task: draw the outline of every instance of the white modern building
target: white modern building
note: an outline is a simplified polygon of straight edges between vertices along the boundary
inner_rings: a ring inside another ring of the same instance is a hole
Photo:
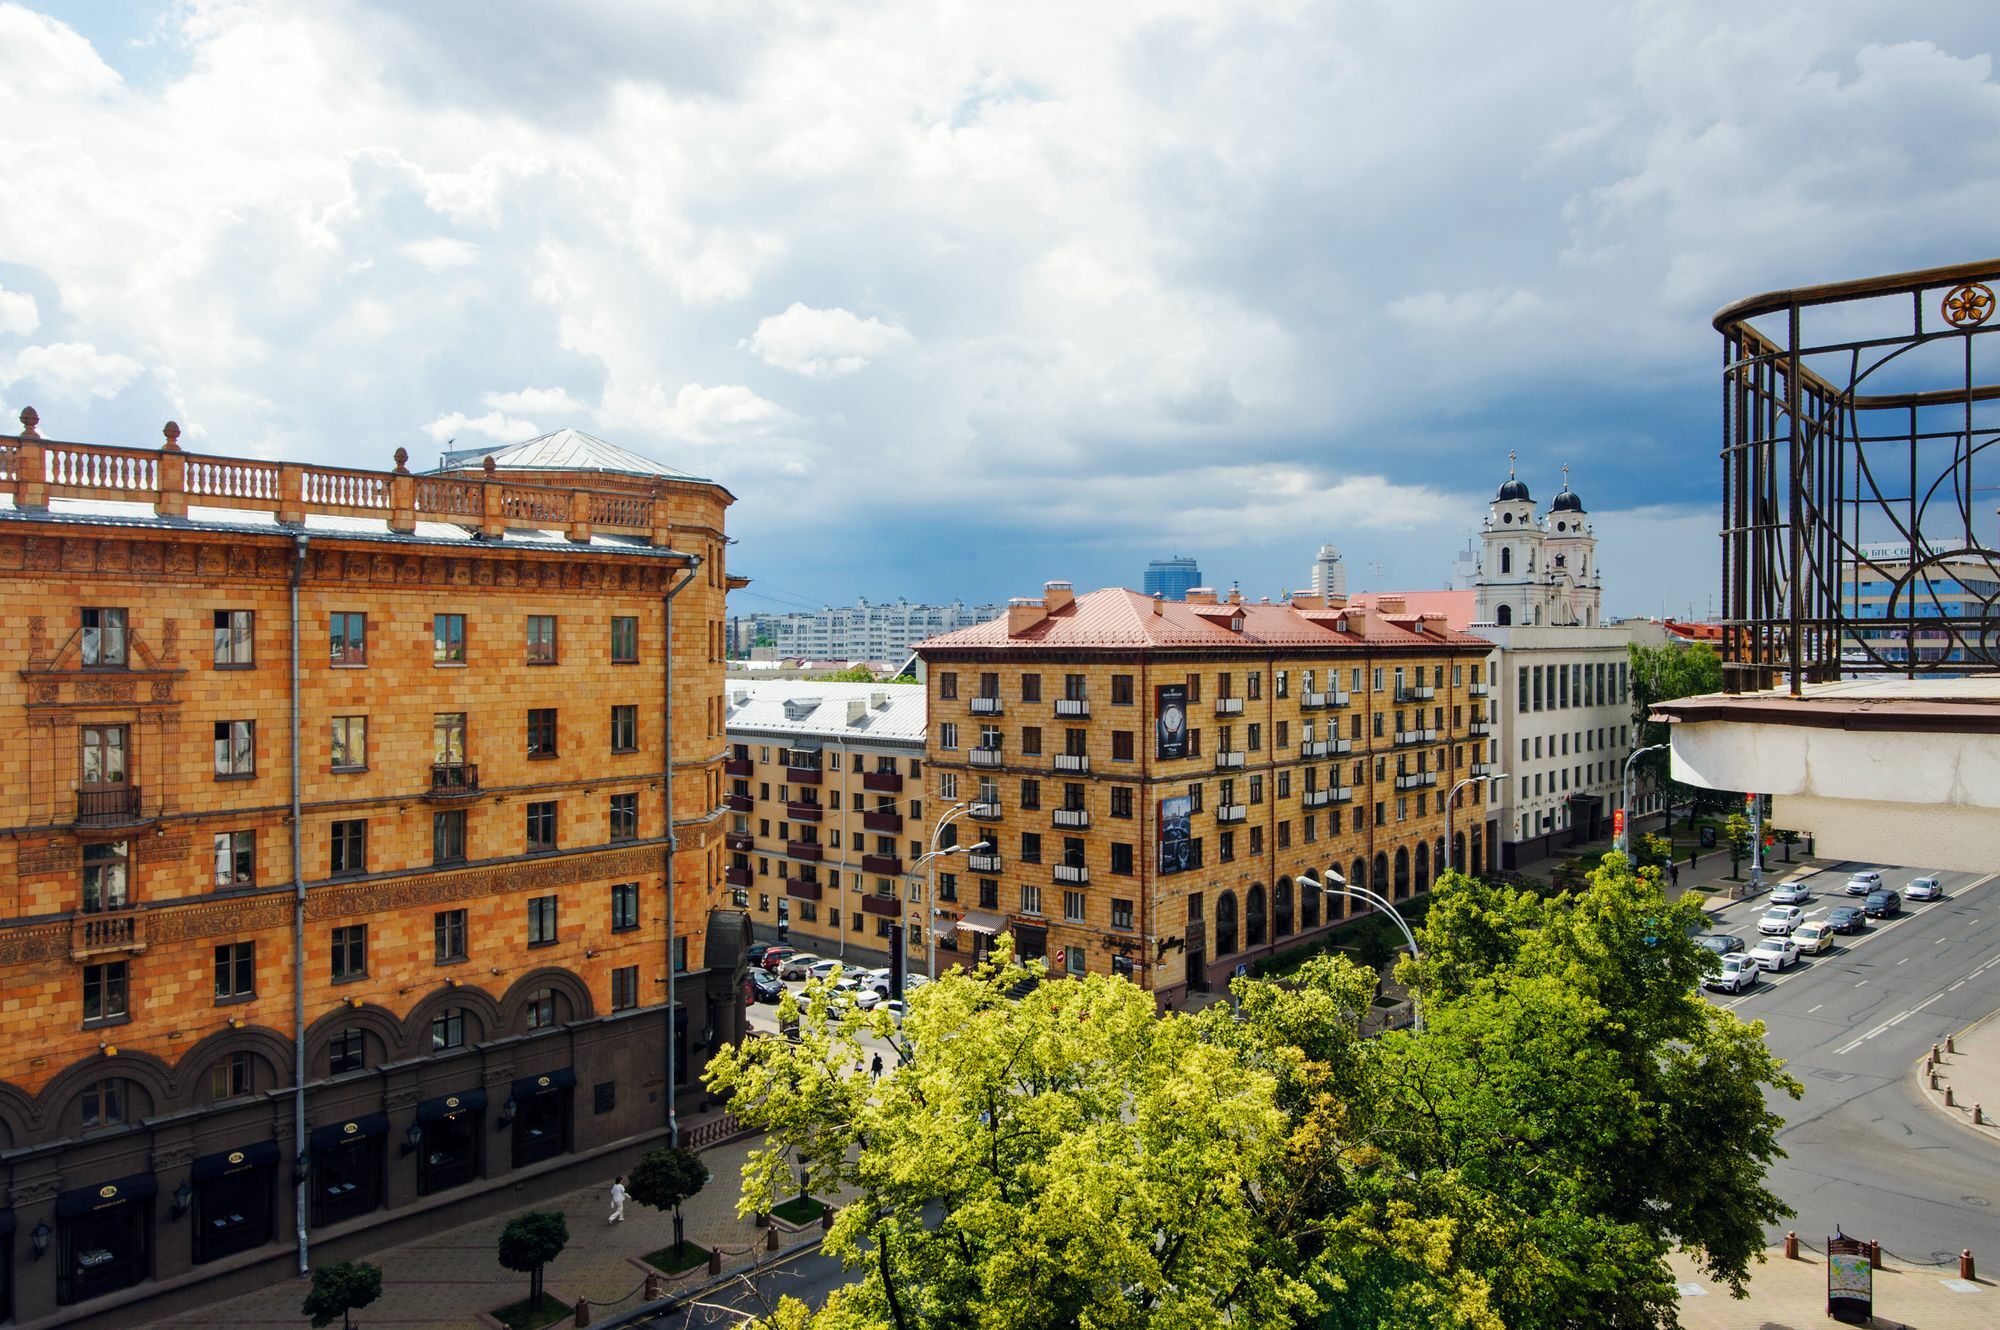
[[[902,661],[916,642],[961,627],[990,621],[1005,614],[1005,605],[969,606],[957,600],[945,605],[914,604],[904,599],[878,604],[862,598],[852,607],[824,607],[820,611],[732,616],[730,628],[734,649],[742,655],[754,651],[767,658],[802,658],[849,661]]]
[[[1346,569],[1339,550],[1330,542],[1320,547],[1311,571],[1311,590],[1314,595],[1324,597],[1345,597],[1347,593]]]

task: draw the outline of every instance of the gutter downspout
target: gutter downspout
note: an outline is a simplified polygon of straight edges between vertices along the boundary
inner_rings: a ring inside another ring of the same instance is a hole
[[[306,1019],[304,980],[306,891],[302,872],[300,623],[299,592],[309,537],[301,533],[295,537],[296,553],[290,583],[290,696],[291,766],[290,777],[291,855],[294,892],[293,906],[294,1086],[295,1202],[299,1276],[310,1273],[307,1220],[305,1047]]]
[[[662,600],[664,641],[663,680],[665,854],[665,880],[667,937],[666,1096],[671,1148],[679,1148],[676,1066],[677,1008],[675,949],[677,938],[675,923],[675,854],[677,847],[674,811],[673,648],[672,602],[694,579],[703,561],[700,556],[692,555],[684,578],[669,589]]]

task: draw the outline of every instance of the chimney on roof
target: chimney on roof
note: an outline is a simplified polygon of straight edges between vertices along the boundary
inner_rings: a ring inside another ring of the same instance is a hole
[[[1243,603],[1243,595],[1240,589],[1240,584],[1233,581],[1228,598],[1228,603],[1232,605],[1239,605]]]
[[[1213,605],[1218,603],[1217,593],[1213,588],[1201,587],[1187,589],[1184,596],[1185,603]]]
[[[1366,635],[1369,625],[1369,617],[1371,609],[1359,606],[1350,606],[1344,610],[1346,631],[1358,635]]]
[[[1376,607],[1385,615],[1403,615],[1406,611],[1406,602],[1403,596],[1383,594],[1376,597]]]
[[[1326,609],[1339,610],[1345,608],[1348,603],[1348,597],[1344,594],[1330,594],[1322,597]]]
[[[1152,598],[1152,612],[1155,617],[1163,617],[1164,611],[1164,599],[1162,594],[1156,592]]]
[[[1009,637],[1019,635],[1047,617],[1047,607],[1042,599],[1028,597],[1018,597],[1009,599],[1007,629]]]
[[[1325,596],[1300,592],[1292,595],[1289,602],[1292,609],[1300,611],[1310,611],[1328,608]]]
[[[1075,597],[1072,582],[1058,580],[1045,582],[1043,599],[1049,612],[1053,613],[1061,610],[1074,603]]]
[[[847,707],[846,724],[851,727],[859,724],[866,715],[867,707],[863,699],[856,697],[847,700]]]
[[[884,691],[877,691],[869,694],[869,704],[872,710],[886,710],[890,703],[890,696]]]

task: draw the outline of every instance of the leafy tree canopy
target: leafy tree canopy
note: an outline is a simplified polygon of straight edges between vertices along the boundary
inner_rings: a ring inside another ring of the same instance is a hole
[[[872,670],[864,666],[852,666],[820,677],[826,681],[869,683],[876,682],[876,677]]]
[[[627,1189],[630,1196],[640,1203],[660,1210],[675,1209],[701,1191],[710,1179],[710,1172],[699,1153],[692,1150],[663,1147],[646,1152],[634,1166],[627,1180]]]
[[[539,1298],[542,1291],[543,1267],[562,1253],[570,1239],[565,1216],[558,1212],[531,1211],[516,1217],[505,1226],[498,1241],[497,1258],[504,1268],[531,1274],[531,1298]]]
[[[1656,703],[1722,691],[1722,662],[1712,646],[1704,641],[1684,645],[1671,642],[1658,647],[1628,646],[1635,748],[1667,743],[1668,724],[1648,718]],[[1671,806],[1684,804],[1695,810],[1720,811],[1731,803],[1731,795],[1673,781],[1667,751],[1647,753],[1636,764],[1637,771],[1648,776],[1654,788],[1662,791]]]
[[[300,1311],[309,1317],[314,1327],[325,1327],[338,1317],[347,1326],[349,1313],[371,1304],[380,1297],[382,1280],[380,1269],[365,1262],[345,1262],[314,1267],[311,1276],[311,1286]]]

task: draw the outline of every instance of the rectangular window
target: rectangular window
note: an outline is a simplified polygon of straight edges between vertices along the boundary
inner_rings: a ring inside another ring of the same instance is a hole
[[[86,1024],[121,1020],[128,1016],[128,961],[116,961],[83,966],[83,1019]]]
[[[618,705],[611,708],[611,748],[614,753],[636,752],[639,748],[637,710],[637,705]]]
[[[526,662],[532,665],[552,665],[558,663],[557,642],[557,617],[544,615],[529,615],[526,620]]]
[[[255,722],[251,720],[216,721],[213,726],[214,748],[214,774],[219,779],[234,779],[255,776]]]
[[[467,811],[462,809],[437,811],[433,815],[433,864],[444,865],[464,862],[467,857]]]
[[[530,803],[526,807],[526,851],[530,853],[551,851],[557,848],[557,801],[539,801]]]
[[[1020,860],[1024,863],[1037,864],[1041,863],[1041,838],[1039,833],[1023,832],[1021,836]]]
[[[226,1054],[210,1067],[210,1101],[219,1101],[250,1094],[254,1088],[253,1078],[254,1060],[250,1054],[243,1052]]]
[[[1263,854],[1263,826],[1252,825],[1249,829],[1249,851],[1253,856]]]
[[[433,634],[433,663],[462,664],[466,663],[466,616],[462,614],[435,614]]]
[[[1040,810],[1039,781],[1034,779],[1023,779],[1021,783],[1020,801],[1023,811]]]
[[[1133,676],[1124,674],[1114,674],[1111,678],[1111,701],[1113,705],[1132,705],[1134,696]]]
[[[464,908],[434,912],[434,961],[439,964],[462,961],[467,958],[467,926],[468,914]]]
[[[330,664],[338,666],[362,666],[367,664],[367,614],[358,612],[332,612],[329,619]]]
[[[558,939],[558,897],[553,895],[530,898],[528,902],[528,946],[552,945]]]
[[[998,908],[998,881],[993,879],[981,879],[979,883],[979,909],[993,910]]]
[[[1071,945],[1062,949],[1063,964],[1065,973],[1071,976],[1080,976],[1086,972],[1086,955],[1084,947]]]
[[[1022,729],[1021,750],[1024,756],[1039,756],[1042,752],[1042,732],[1040,727],[1029,726]]]
[[[1083,922],[1086,917],[1086,894],[1080,891],[1066,890],[1063,894],[1063,918],[1069,922]]]
[[[217,946],[214,950],[214,994],[217,1001],[247,998],[255,996],[255,942],[236,942]]]
[[[1112,818],[1129,819],[1134,816],[1134,794],[1131,787],[1115,786],[1111,789],[1110,802],[1110,814]]]
[[[619,1011],[636,1008],[639,1004],[639,966],[616,967],[612,972],[612,1010]]]
[[[634,616],[614,616],[611,621],[611,663],[639,663],[638,631],[638,618]]]
[[[638,838],[638,794],[634,792],[609,795],[609,839],[613,841],[631,840]]]
[[[248,668],[254,666],[254,612],[246,610],[218,610],[213,612],[213,641],[214,663],[218,668]]]
[[[462,1047],[465,1041],[463,1008],[452,1007],[445,1010],[434,1016],[431,1027],[433,1052],[440,1052]]]
[[[81,664],[87,668],[124,668],[127,663],[127,611],[122,608],[86,608],[81,611]]]
[[[1135,740],[1133,731],[1113,731],[1112,736],[1112,758],[1116,761],[1133,761],[1135,753]]]
[[[365,977],[367,973],[367,924],[334,927],[331,931],[331,978],[335,983]]]
[[[1111,927],[1118,929],[1129,930],[1134,927],[1133,902],[1129,900],[1113,899],[1111,903]]]
[[[367,716],[334,716],[330,722],[330,769],[337,772],[365,771],[368,763]]]
[[[530,708],[527,713],[527,725],[526,736],[527,756],[532,759],[543,759],[555,757],[558,752],[558,711],[554,708]]]
[[[1022,913],[1026,914],[1037,915],[1041,914],[1041,890],[1038,886],[1030,885],[1023,885],[1020,889],[1020,908]]]
[[[216,833],[214,841],[215,885],[218,889],[255,886],[255,833],[251,830]]]
[[[336,1032],[329,1046],[328,1075],[335,1076],[362,1070],[365,1065],[365,1035],[360,1029],[351,1027]]]
[[[336,877],[366,873],[367,823],[365,819],[335,820],[330,826],[330,851],[329,874]]]
[[[1289,721],[1280,720],[1275,723],[1274,748],[1281,751],[1289,746],[1290,742]]]
[[[951,722],[941,722],[939,729],[939,742],[941,750],[954,751],[959,748],[957,723]]]
[[[639,926],[639,891],[637,883],[613,884],[611,891],[611,927],[614,932],[634,930]]]
[[[1233,862],[1235,855],[1235,833],[1233,829],[1223,829],[1218,832],[1218,847],[1219,861],[1223,863]]]
[[[1110,859],[1111,873],[1118,875],[1130,875],[1134,873],[1135,854],[1133,845],[1126,843],[1113,843],[1111,847]]]
[[[942,672],[939,677],[939,700],[956,700],[958,696],[958,675],[954,672]]]
[[[1041,676],[1037,673],[1021,675],[1021,700],[1025,703],[1038,703],[1042,701],[1041,682]]]

